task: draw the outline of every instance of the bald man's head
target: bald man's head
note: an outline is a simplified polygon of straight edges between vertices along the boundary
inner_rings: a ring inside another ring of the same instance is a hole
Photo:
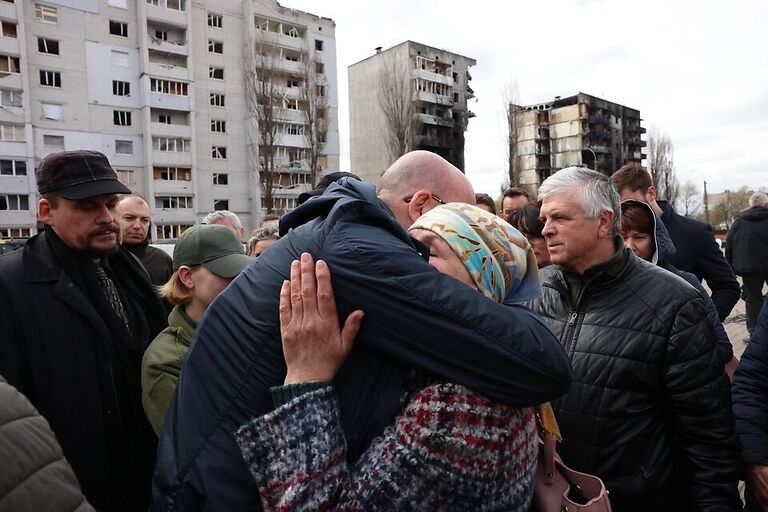
[[[475,195],[472,186],[467,178],[460,170],[438,155],[427,151],[418,150],[405,154],[392,164],[381,177],[377,190],[378,197],[393,211],[399,223],[406,229],[422,214],[441,203],[458,202],[475,204]]]
[[[130,195],[122,198],[118,203],[116,207],[116,217],[121,230],[121,241],[124,246],[135,246],[144,243],[148,233],[150,225],[150,208],[147,202],[141,197],[137,195]]]

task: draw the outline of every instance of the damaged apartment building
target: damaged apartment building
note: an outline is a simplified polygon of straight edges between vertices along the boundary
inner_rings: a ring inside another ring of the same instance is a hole
[[[471,77],[468,68],[477,64],[474,59],[414,42],[406,41],[385,51],[378,47],[375,54],[349,67],[350,149],[351,169],[365,180],[377,183],[382,173],[398,156],[410,150],[423,149],[440,155],[463,171],[464,167],[464,136],[469,119],[475,115],[467,109],[467,101],[475,96],[469,84]]]
[[[510,154],[514,154],[519,185],[533,192],[550,175],[560,169],[571,166],[584,166],[609,175],[629,161],[641,161],[645,156],[642,149],[646,144],[640,137],[646,131],[641,125],[640,111],[583,93],[564,98],[556,97],[553,101],[527,106],[510,105]]]
[[[306,83],[326,100],[322,114],[325,125],[324,148],[316,161],[322,173],[339,170],[335,27],[333,20],[282,6],[273,0],[0,0],[0,238],[27,237],[37,232],[35,168],[46,155],[62,150],[91,149],[105,152],[122,182],[149,201],[152,220],[151,241],[172,241],[211,211],[225,209],[238,213],[249,233],[267,211],[260,163],[247,129],[254,123],[247,96],[245,73],[258,41],[259,52],[270,57],[275,99],[274,171],[272,209],[278,215],[294,207],[299,194],[312,188],[307,147],[307,103],[302,92]],[[305,63],[311,63],[312,81],[306,80]]]

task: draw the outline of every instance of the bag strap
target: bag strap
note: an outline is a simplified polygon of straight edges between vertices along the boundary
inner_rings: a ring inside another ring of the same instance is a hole
[[[556,469],[555,455],[556,457],[555,449],[556,441],[551,437],[546,435],[541,437],[543,444],[544,467],[545,471],[545,484],[550,485],[553,483]]]

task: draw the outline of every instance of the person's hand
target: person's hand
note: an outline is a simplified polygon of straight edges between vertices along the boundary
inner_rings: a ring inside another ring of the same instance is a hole
[[[331,280],[330,270],[323,260],[319,260],[315,266],[311,255],[303,253],[300,261],[292,261],[290,273],[290,281],[284,281],[280,294],[279,312],[283,351],[287,366],[287,373],[284,385],[312,381],[331,381],[351,350],[363,318],[363,310],[357,310],[351,313],[340,330]]]
[[[750,484],[750,488],[753,495],[756,500],[761,506],[763,510],[768,510],[768,466],[760,465],[749,465],[746,467],[747,479]]]

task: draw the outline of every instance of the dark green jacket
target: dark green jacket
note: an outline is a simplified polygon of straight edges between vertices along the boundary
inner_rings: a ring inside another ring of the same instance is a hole
[[[142,362],[141,382],[142,388],[142,403],[148,419],[158,437],[162,433],[165,417],[175,389],[196,325],[183,311],[180,307],[176,305],[168,317],[168,327],[161,332],[150,345],[144,355]]]

